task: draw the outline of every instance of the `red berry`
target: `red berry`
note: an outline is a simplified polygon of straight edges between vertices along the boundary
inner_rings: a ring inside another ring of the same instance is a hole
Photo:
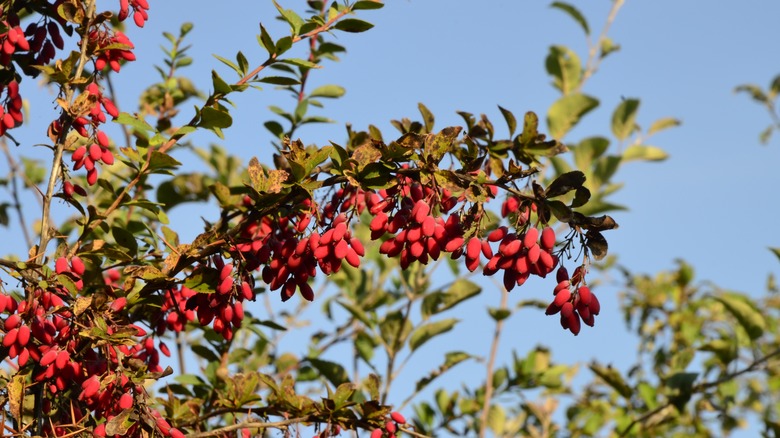
[[[401,424],[405,424],[406,422],[405,417],[401,414],[398,412],[391,412],[390,417],[391,415],[392,420],[396,422]]]
[[[591,303],[592,299],[592,294],[590,290],[587,286],[582,286],[577,289],[577,292],[579,296],[579,302],[583,305],[587,307]]]
[[[5,330],[10,330],[18,327],[21,321],[21,318],[19,314],[12,314],[6,319],[4,327],[5,327]]]
[[[480,239],[476,237],[472,237],[468,242],[466,250],[466,254],[467,258],[474,260],[475,259],[479,260],[479,255],[481,251],[481,243]]]
[[[558,307],[562,307],[564,303],[569,302],[570,299],[572,294],[570,290],[568,289],[563,289],[556,294],[554,299],[553,304]]]
[[[3,346],[8,347],[16,343],[17,338],[18,334],[18,329],[14,328],[16,329],[9,330],[4,337],[2,341]]]
[[[66,272],[70,272],[70,266],[69,266],[66,258],[62,257],[61,257],[56,260],[55,265],[55,271],[57,274],[61,274]]]
[[[541,236],[541,244],[542,248],[549,250],[553,248],[555,244],[555,232],[551,227],[547,227],[543,229]]]
[[[71,260],[71,263],[72,269],[75,274],[79,276],[83,276],[85,272],[85,266],[82,260],[78,256],[74,256]]]
[[[508,231],[507,227],[506,226],[502,226],[492,231],[492,232],[488,234],[487,239],[490,242],[497,242],[503,240],[506,235],[507,235]]]
[[[119,407],[124,410],[124,409],[128,409],[132,407],[133,405],[133,398],[131,394],[129,393],[124,393],[120,398],[119,403]]]
[[[462,247],[464,243],[464,239],[461,237],[455,237],[447,242],[445,245],[444,250],[447,252],[453,252],[461,248],[463,248]]]
[[[539,236],[539,231],[535,228],[529,228],[526,232],[523,238],[523,246],[530,250],[534,246],[535,246]]]

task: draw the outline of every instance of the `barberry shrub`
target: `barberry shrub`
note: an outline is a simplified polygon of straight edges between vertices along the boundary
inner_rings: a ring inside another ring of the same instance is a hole
[[[413,392],[395,403],[388,395],[400,369],[422,345],[454,328],[459,319],[440,315],[483,292],[481,277],[496,277],[502,305],[488,310],[495,323],[494,351],[505,319],[512,315],[507,294],[526,294],[524,284],[551,276],[552,297],[526,296],[518,305],[544,309],[574,336],[595,323],[602,307],[586,278],[592,270],[610,265],[604,232],[617,227],[605,198],[616,189],[610,180],[623,158],[655,160],[665,157],[660,149],[633,143],[620,154],[604,155],[610,141],[593,137],[567,147],[560,141],[599,101],[579,91],[598,63],[584,72],[575,53],[561,46],[552,47],[546,65],[561,96],[547,111],[548,136],[540,131],[539,118],[532,110],[519,117],[499,106],[506,129],[497,130],[489,118],[460,111],[464,125],[435,129],[435,116],[419,103],[421,121],[391,121],[399,133],[391,137],[371,125],[363,131],[349,127],[341,143],[295,138],[300,126],[328,121],[308,110],[344,93],[340,85],[306,88],[308,76],[345,50],[333,35],[367,32],[372,26],[362,18],[383,6],[379,1],[301,2],[305,15],[273,2],[290,31],[274,37],[261,23],[257,40],[267,57],[249,60],[242,52],[218,55],[209,92],[200,91],[181,72],[192,63],[186,40],[193,25],[183,24],[177,36],[169,33],[159,83],[149,84],[138,108],[118,108],[112,86],[128,80],[122,67],[144,53],[121,29],[155,20],[154,5],[144,0],[4,1],[1,13],[0,132],[8,142],[24,124],[23,97],[35,78],[56,89],[56,112],[39,136],[50,152],[50,164],[39,182],[27,185],[41,199],[40,222],[26,255],[0,259],[5,278],[0,299],[3,359],[2,426],[9,434],[43,436],[264,436],[271,430],[307,432],[322,438],[354,430],[371,437],[432,436],[440,428],[454,434],[524,434],[553,414],[525,408],[531,422],[505,423],[506,411],[493,399],[525,387],[567,392],[566,367],[552,365],[543,347],[515,359],[513,370],[494,368],[492,351],[485,385],[461,394],[438,389],[435,404],[418,402],[409,421],[401,412],[438,377],[477,355],[457,349],[419,376]],[[211,170],[186,173],[177,157],[187,152],[193,132],[210,131],[219,136],[233,125],[231,95],[253,92],[265,83],[293,92],[295,109],[271,108],[278,117],[263,124],[275,137],[271,159],[229,156],[220,146],[196,150]],[[332,330],[313,333],[305,356],[282,349],[282,336],[300,326],[308,302],[320,302]],[[214,207],[196,238],[184,242],[167,216],[176,205],[202,201]],[[748,305],[726,295],[716,298],[755,340],[764,332]],[[613,135],[622,143],[635,134],[636,98],[620,102],[613,118]],[[594,363],[591,370],[619,393],[634,391],[609,369]],[[618,419],[605,415],[602,422],[582,426],[600,428],[615,422],[627,433],[650,418]],[[434,287],[430,274],[444,262],[457,274],[446,286]],[[341,363],[327,353],[345,343],[352,347],[349,360]],[[570,5],[558,2],[553,5],[569,14],[588,30],[584,17]],[[693,385],[683,375],[683,396],[701,392],[709,386]],[[54,217],[52,204],[67,205],[70,217]],[[653,125],[657,131],[677,122],[663,119]],[[609,55],[602,36],[599,60]],[[571,425],[583,421],[582,413],[573,413]],[[573,148],[576,168],[564,157]],[[15,200],[23,193],[13,184]]]

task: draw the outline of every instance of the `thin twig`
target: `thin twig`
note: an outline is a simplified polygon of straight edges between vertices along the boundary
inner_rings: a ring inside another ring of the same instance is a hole
[[[65,146],[65,142],[69,129],[69,123],[65,123],[58,139],[55,150],[47,188],[43,201],[43,209],[41,219],[41,233],[39,243],[35,255],[35,262],[42,264],[46,253],[46,249],[50,240],[53,236],[50,230],[50,212],[51,204],[57,180],[61,177],[62,169],[62,157]],[[89,39],[85,34],[81,42],[80,53],[78,64],[71,83],[77,83],[82,76],[85,66],[89,59],[87,47]],[[87,4],[86,10],[87,23],[85,28],[89,29],[92,19],[95,15],[95,0],[90,0]],[[65,101],[71,104],[73,99],[75,90],[67,84],[65,84]]]
[[[31,236],[30,236],[26,220],[25,220],[21,202],[19,196],[19,188],[17,180],[17,176],[20,175],[18,162],[14,158],[9,149],[6,141],[3,139],[0,144],[6,156],[10,171],[11,189],[11,193],[14,203],[14,207],[17,212],[17,214],[26,244],[30,249],[33,245],[33,241]],[[27,181],[28,185],[35,186],[26,177],[23,173],[21,173],[22,177]]]
[[[496,323],[493,339],[491,345],[490,353],[487,364],[486,380],[485,385],[484,403],[480,417],[479,436],[481,438],[485,436],[487,429],[487,421],[494,389],[493,386],[493,379],[495,363],[503,327],[504,323],[504,319],[499,319]],[[509,294],[503,286],[500,286],[501,296],[500,309],[507,309],[508,305],[508,298]]]
[[[602,43],[607,37],[608,32],[616,17],[618,12],[625,2],[625,0],[614,0],[610,11],[604,26],[598,39],[594,44],[590,44],[588,56],[586,63],[585,72],[584,70],[582,78],[576,90],[580,90],[587,80],[597,71],[602,58],[599,55],[599,51]]]

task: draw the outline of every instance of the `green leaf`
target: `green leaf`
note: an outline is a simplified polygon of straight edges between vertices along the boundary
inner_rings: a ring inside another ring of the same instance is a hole
[[[424,324],[416,328],[412,333],[410,337],[409,344],[410,350],[414,351],[432,338],[443,333],[450,331],[460,320],[453,318],[448,318],[440,321]]]
[[[681,120],[671,117],[666,117],[657,120],[651,124],[647,132],[648,136],[654,134],[663,130],[681,125]]]
[[[229,128],[232,124],[232,118],[228,112],[211,107],[206,107],[201,110],[200,116],[200,120],[198,125],[204,128],[213,130],[214,128],[220,129]]]
[[[459,278],[453,283],[447,291],[440,291],[426,295],[421,306],[421,311],[424,318],[442,312],[451,308],[462,302],[479,294],[482,290],[480,286],[470,280]]]
[[[261,34],[257,37],[258,41],[269,53],[269,55],[274,55],[276,52],[276,47],[273,40],[270,35],[262,24],[260,25]]]
[[[367,314],[360,308],[349,303],[342,302],[337,300],[336,302],[349,312],[354,317],[364,323],[368,327],[373,327],[373,322],[369,319]]]
[[[371,10],[383,8],[384,4],[378,1],[365,0],[363,1],[358,1],[352,5],[351,9],[354,11],[357,10]]]
[[[433,131],[435,119],[433,113],[422,103],[418,103],[418,108],[423,118],[424,125],[427,132],[431,132]]]
[[[597,107],[599,103],[598,99],[582,94],[578,93],[568,95],[561,98],[552,104],[548,111],[547,122],[550,133],[555,139],[560,139],[574,127],[584,115]]]
[[[601,38],[600,45],[600,58],[603,59],[612,53],[619,51],[621,47],[619,44],[615,44],[610,37]]]
[[[113,120],[116,123],[129,126],[133,128],[136,133],[142,134],[144,138],[148,138],[146,133],[149,132],[156,131],[152,126],[142,119],[136,116],[123,112],[118,115],[118,117]]]
[[[636,117],[640,102],[638,99],[624,99],[617,107],[613,113],[612,120],[612,131],[616,138],[622,141],[627,139],[633,132],[636,128]]]
[[[551,46],[550,51],[545,62],[545,66],[549,74],[554,77],[554,81],[553,85],[565,95],[568,95],[576,90],[580,85],[582,78],[582,67],[580,59],[576,53],[567,47],[563,46]]]
[[[590,369],[626,399],[630,400],[633,393],[632,389],[626,382],[620,372],[610,366],[603,366],[595,362],[588,366]]]
[[[563,2],[554,2],[550,5],[552,8],[556,8],[566,13],[577,22],[581,26],[584,31],[586,35],[590,35],[590,31],[589,26],[586,19],[582,13],[575,7],[567,3]]]
[[[344,95],[346,91],[343,87],[336,85],[324,85],[319,87],[318,87],[310,93],[310,97],[338,98]]]
[[[116,243],[122,247],[127,249],[129,254],[134,257],[138,248],[138,244],[133,233],[124,228],[119,226],[114,226],[116,227],[112,227],[112,235]]]
[[[512,112],[504,108],[499,105],[498,107],[502,114],[507,124],[509,132],[509,136],[512,137],[517,127],[517,121],[515,117]]]
[[[304,23],[304,20],[294,11],[290,9],[284,9],[274,0],[274,4],[284,20],[289,24],[293,35],[299,35],[301,27]]]
[[[651,161],[662,161],[668,158],[668,154],[662,149],[654,146],[638,145],[632,145],[625,149],[622,156],[623,161],[626,162],[634,160]]]
[[[303,59],[295,58],[288,58],[279,61],[288,64],[306,68],[320,68],[320,66],[315,63]]]
[[[488,313],[496,322],[501,321],[509,317],[512,313],[510,309],[500,308],[488,308]]]
[[[231,86],[227,83],[218,75],[216,71],[212,70],[212,81],[214,89],[215,94],[228,95],[232,90]]]
[[[412,325],[408,318],[404,318],[400,311],[395,311],[386,315],[384,319],[379,324],[381,338],[389,348],[394,351],[397,351],[401,348],[412,329]]]
[[[749,298],[743,295],[729,294],[724,294],[726,293],[712,297],[717,301],[723,304],[726,309],[734,316],[747,333],[752,340],[759,338],[764,332],[766,328],[766,322],[761,312]]]
[[[374,27],[374,25],[365,21],[359,19],[350,18],[344,19],[336,23],[334,27],[335,29],[351,33],[358,33],[366,31]]]
[[[419,392],[427,386],[434,380],[453,367],[458,364],[473,357],[467,353],[459,351],[449,352],[445,354],[445,359],[444,363],[430,373],[425,377],[417,381],[415,387],[415,391]]]
[[[743,92],[748,94],[755,100],[761,103],[766,103],[768,100],[768,98],[762,89],[758,86],[751,84],[746,84],[738,86],[733,90],[736,92]]]
[[[213,54],[214,57],[226,65],[230,67],[240,76],[241,76],[241,69],[233,62],[225,58],[215,54]]]
[[[178,168],[182,164],[167,153],[162,153],[154,150],[151,154],[148,168],[152,171],[166,170],[170,170]]]
[[[262,82],[277,85],[284,85],[282,86],[291,85],[296,85],[300,84],[300,81],[294,78],[287,77],[283,76],[269,76],[258,79],[259,82]]]
[[[214,293],[219,279],[219,273],[216,269],[204,267],[196,270],[184,281],[184,286],[197,292],[204,293]]]
[[[771,124],[768,126],[759,134],[759,140],[762,145],[767,145],[775,129],[775,125]]]
[[[343,366],[337,363],[314,358],[310,358],[306,360],[336,387],[350,381],[347,373]]]
[[[192,352],[206,360],[210,362],[220,362],[220,359],[218,355],[205,345],[200,345],[196,344],[191,346]],[[198,376],[193,376],[194,378],[199,380]],[[180,380],[181,383],[188,383]],[[182,378],[183,378],[187,375],[183,375]],[[198,384],[197,382],[194,384]]]
[[[586,234],[587,243],[586,244],[591,253],[595,260],[601,260],[607,255],[608,251],[608,242],[599,231],[589,230]]]
[[[550,183],[545,192],[545,196],[549,198],[556,197],[577,189],[583,185],[586,179],[584,173],[580,171],[571,171],[558,176],[555,180]]]
[[[769,250],[773,252],[778,259],[779,261],[780,259],[780,248],[774,247],[769,247]]]
[[[275,49],[277,57],[281,55],[287,51],[292,47],[293,42],[291,36],[285,36],[276,41]],[[280,65],[275,63],[272,67],[277,68],[275,69],[280,69]]]

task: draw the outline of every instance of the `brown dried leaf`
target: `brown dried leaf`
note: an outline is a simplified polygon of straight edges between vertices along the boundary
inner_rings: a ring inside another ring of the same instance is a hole
[[[16,419],[21,419],[21,409],[23,404],[25,380],[26,376],[17,374],[7,383],[6,388],[11,415]]]
[[[351,158],[357,162],[358,166],[358,171],[362,171],[365,166],[371,163],[377,162],[382,156],[382,152],[369,142],[367,142],[355,149],[353,153]]]
[[[266,192],[271,193],[278,193],[282,190],[284,182],[287,180],[289,174],[283,170],[273,170],[269,172],[267,180],[267,186],[265,189]]]

